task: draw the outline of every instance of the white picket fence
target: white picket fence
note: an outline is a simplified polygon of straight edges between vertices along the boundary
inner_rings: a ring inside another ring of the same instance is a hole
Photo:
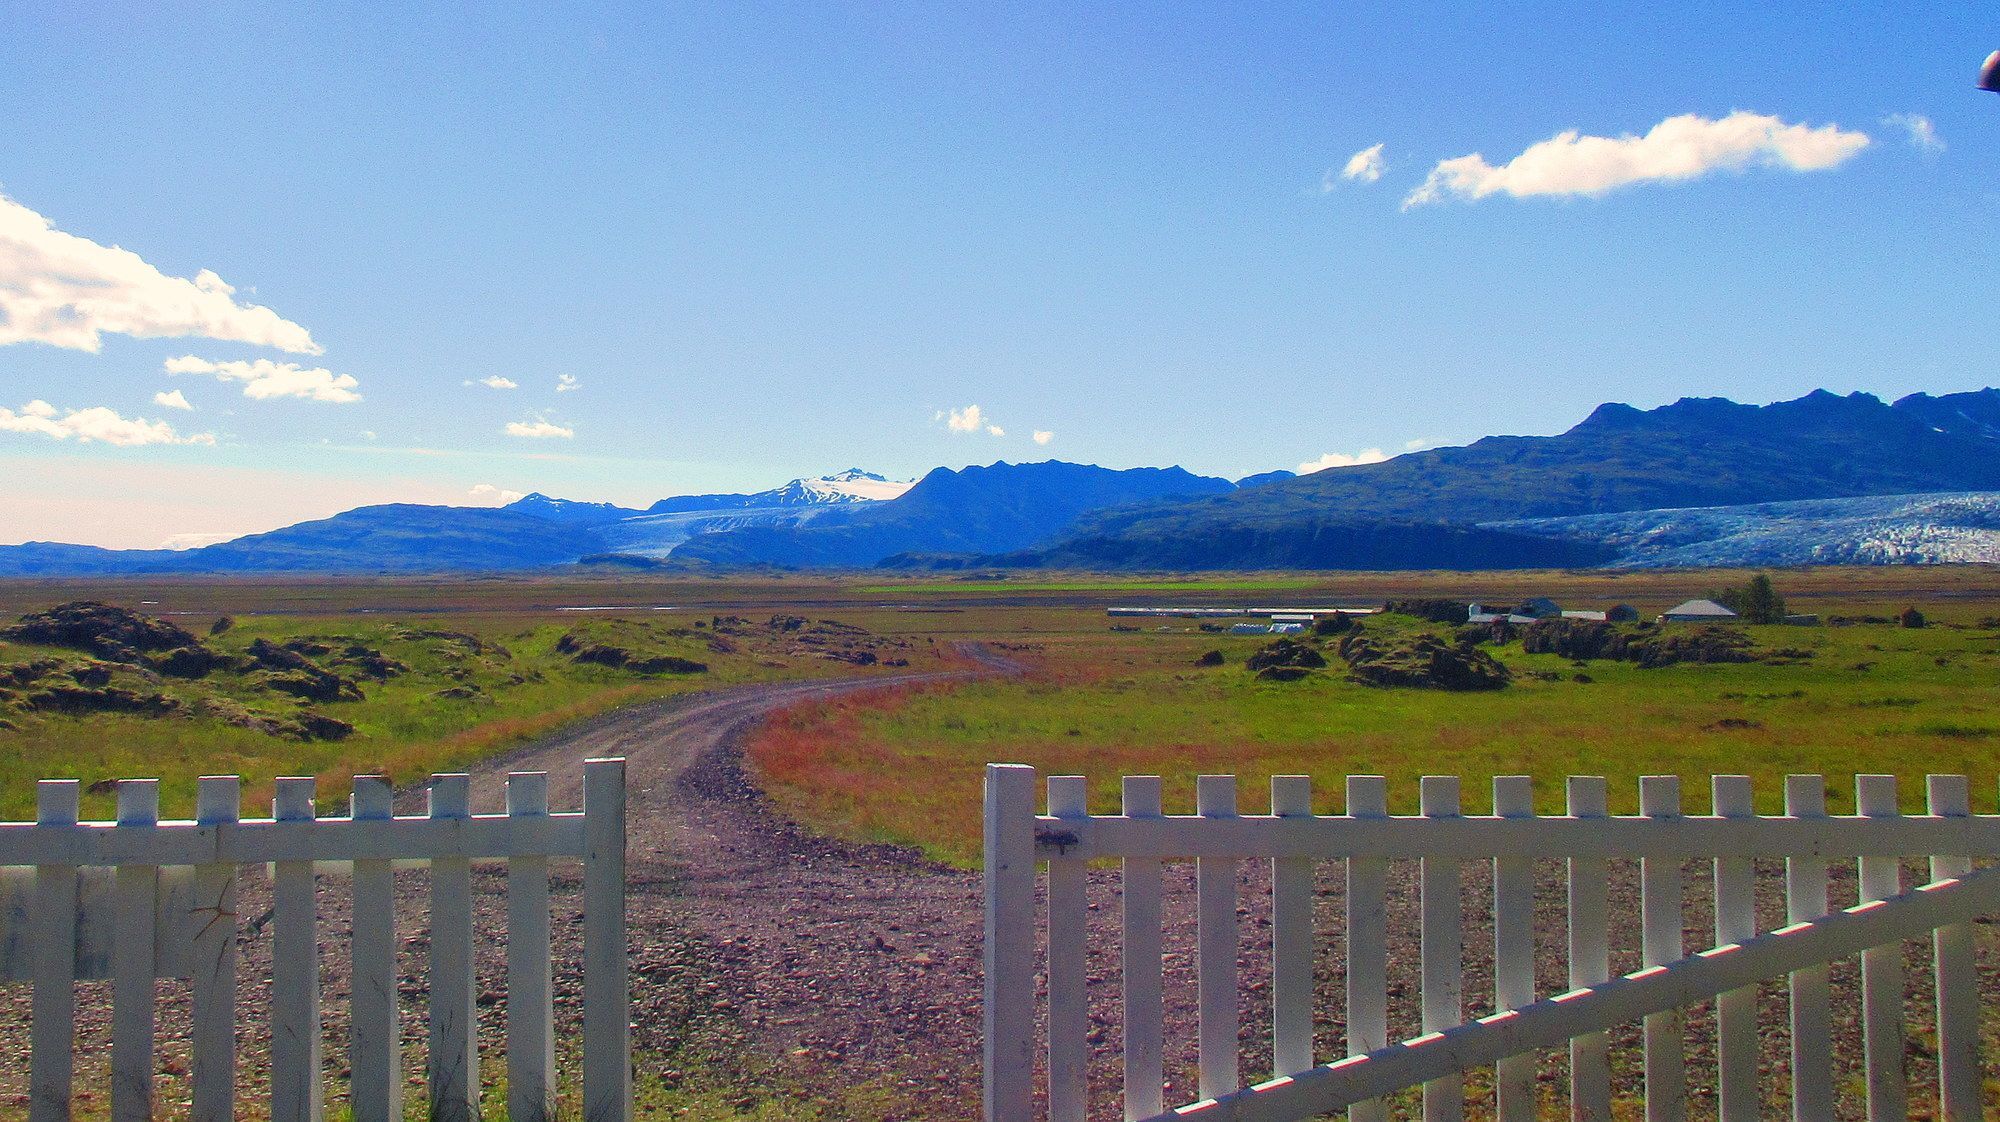
[[[584,810],[551,814],[545,773],[509,775],[506,815],[470,814],[467,775],[432,776],[427,816],[394,816],[390,783],[380,777],[356,777],[348,818],[317,818],[312,778],[279,778],[270,820],[239,819],[241,779],[227,775],[200,779],[195,821],[159,821],[157,780],[119,780],[116,822],[80,822],[78,782],[46,779],[38,786],[38,822],[0,824],[0,980],[32,983],[30,1119],[51,1122],[72,1116],[77,980],[110,979],[113,1004],[110,1094],[114,1122],[154,1118],[155,978],[186,978],[192,985],[192,1119],[225,1122],[237,1112],[238,867],[270,865],[273,876],[270,1116],[282,1122],[322,1117],[324,1086],[316,879],[321,873],[348,873],[352,888],[351,1105],[356,1122],[400,1122],[403,1117],[393,872],[399,865],[429,866],[428,1087],[432,1118],[476,1120],[479,1089],[471,862],[507,861],[507,1063],[509,1116],[518,1122],[548,1118],[555,1088],[548,860],[579,857],[583,863],[583,1111],[591,1122],[626,1122],[631,1112],[624,884],[624,760],[603,758],[584,764]]]
[[[1389,816],[1383,777],[1348,776],[1344,815],[1314,815],[1307,776],[1273,777],[1270,815],[1239,815],[1234,776],[1200,776],[1195,816],[1163,816],[1158,777],[1125,776],[1121,815],[1091,815],[1082,776],[1049,777],[1046,814],[1037,813],[1036,771],[1022,765],[989,765],[985,779],[985,1120],[1025,1122],[1034,1115],[1037,1063],[1037,863],[1046,861],[1046,1108],[1053,1122],[1082,1122],[1089,1101],[1085,867],[1093,858],[1122,860],[1123,1106],[1126,1120],[1186,1118],[1288,1122],[1345,1110],[1357,1121],[1385,1118],[1383,1095],[1421,1085],[1425,1122],[1464,1116],[1463,1072],[1492,1065],[1495,1115],[1506,1121],[1536,1118],[1535,1050],[1569,1047],[1571,1118],[1610,1119],[1613,1100],[1606,1029],[1643,1021],[1644,1110],[1649,1122],[1684,1118],[1688,1104],[1684,1016],[1688,1006],[1716,1003],[1718,1116],[1729,1120],[1759,1117],[1757,982],[1788,978],[1792,1117],[1803,1122],[1835,1117],[1830,962],[1859,954],[1867,1115],[1874,1120],[1907,1117],[1902,940],[1929,935],[1934,948],[1939,1099],[1947,1119],[1982,1118],[1973,919],[2000,910],[2000,867],[1975,869],[1972,862],[2000,857],[2000,815],[1972,815],[1963,776],[1929,776],[1927,816],[1900,816],[1894,776],[1856,776],[1857,816],[1828,817],[1821,776],[1788,776],[1785,816],[1756,816],[1748,777],[1714,776],[1712,815],[1683,816],[1678,777],[1644,777],[1638,816],[1608,816],[1605,779],[1570,777],[1564,817],[1536,817],[1528,776],[1495,777],[1492,816],[1463,816],[1457,777],[1424,778],[1418,817]],[[1194,860],[1197,922],[1198,1089],[1194,1100],[1171,1110],[1163,1092],[1162,860]],[[1270,1023],[1275,1077],[1250,1087],[1240,1081],[1238,864],[1270,860]],[[1325,1061],[1314,1053],[1314,873],[1318,861],[1345,863],[1345,1056]],[[1419,861],[1421,1036],[1388,1040],[1387,876],[1393,860]],[[1468,1022],[1464,1003],[1461,874],[1468,862],[1491,863],[1495,1009]],[[1566,862],[1569,992],[1536,994],[1533,861],[1554,858]],[[1607,907],[1608,862],[1638,861],[1644,968],[1612,978]],[[1712,861],[1715,944],[1690,956],[1684,946],[1684,861]],[[1752,859],[1785,859],[1788,925],[1758,934]],[[1859,904],[1829,915],[1829,861],[1856,860]],[[1931,882],[1904,892],[1901,859],[1929,856]]]

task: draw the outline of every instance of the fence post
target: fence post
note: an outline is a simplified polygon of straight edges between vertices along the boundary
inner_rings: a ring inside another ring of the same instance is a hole
[[[1602,858],[1569,858],[1567,862],[1568,890],[1568,983],[1573,990],[1597,985],[1609,979],[1609,950],[1607,926],[1607,862]],[[1570,1040],[1571,1112],[1572,1122],[1611,1122],[1611,1087],[1608,1060],[1608,1034],[1595,1031]],[[1569,776],[1566,785],[1567,813],[1573,819],[1600,819],[1608,816],[1607,780],[1596,776]]]
[[[1873,1122],[1907,1117],[1907,1093],[1904,1050],[1906,1042],[1901,944],[1897,943],[1865,950],[1861,955],[1864,1041],[1868,1118]],[[1864,902],[1887,898],[1901,892],[1900,858],[1893,856],[1873,856],[1858,859],[1859,901]],[[1866,818],[1899,816],[1894,775],[1856,775],[1857,813]]]
[[[236,1019],[235,1010],[238,956],[237,867],[225,861],[196,867],[192,996],[192,1122],[229,1122],[234,1116]],[[227,837],[240,815],[241,785],[237,776],[206,776],[199,779],[197,795],[197,823],[214,828],[219,838]]]
[[[314,867],[312,860],[276,862],[273,895],[274,930],[272,943],[271,1038],[271,1106],[273,1122],[316,1122],[322,1114],[320,993]],[[276,780],[272,816],[276,822],[309,823],[315,817],[313,777],[281,777]]]
[[[628,1122],[632,1113],[629,958],[625,911],[626,865],[625,818],[626,814],[625,763],[623,758],[586,760],[584,767],[584,800],[586,843],[584,882],[584,1122]]]
[[[429,1055],[428,1060],[429,1111],[432,1122],[477,1122],[479,1090],[470,872],[470,861],[463,857],[441,857],[430,861]],[[429,817],[434,821],[469,818],[469,775],[440,773],[429,779]]]
[[[393,863],[386,860],[355,861],[351,886],[353,894],[350,1071],[350,1100],[356,1122],[402,1122],[404,1077],[401,1070]],[[354,821],[387,821],[393,817],[393,790],[385,776],[355,776],[349,813]]]
[[[1032,1116],[1035,982],[1035,770],[1024,764],[992,764],[987,767],[985,781],[984,901],[983,1110],[985,1122],[1030,1122]]]
[[[1241,932],[1237,916],[1237,859],[1204,857],[1196,859],[1197,918],[1198,1092],[1206,1100],[1234,1091],[1239,1083],[1239,1017],[1237,965]],[[1197,777],[1197,813],[1204,818],[1233,818],[1238,816],[1236,783],[1234,775],[1202,775]]]
[[[1684,1042],[1684,1014],[1679,1009],[1647,1016],[1642,1023],[1645,1109],[1646,1122],[1679,1122],[1686,1116],[1686,1080]],[[1684,955],[1683,892],[1680,857],[1645,857],[1641,858],[1642,958],[1648,968],[1678,961]],[[1671,774],[1641,777],[1641,814],[1648,818],[1677,818],[1681,816],[1680,778]]]
[[[1529,858],[1494,858],[1493,865],[1495,1011],[1517,1009],[1534,1002],[1534,867]],[[1495,1082],[1496,1114],[1502,1122],[1532,1122],[1536,1115],[1533,1053],[1504,1058],[1496,1065]],[[1493,814],[1503,818],[1534,819],[1532,777],[1518,775],[1492,777]]]
[[[1086,987],[1087,907],[1085,863],[1079,858],[1053,854],[1048,860],[1047,901],[1047,979],[1048,1001],[1047,1057],[1050,1122],[1084,1122],[1087,1105],[1088,1041],[1088,1008]],[[1075,819],[1087,816],[1087,782],[1084,776],[1051,776],[1048,780],[1048,814],[1054,818]]]
[[[1346,931],[1348,955],[1346,990],[1347,1056],[1361,1055],[1387,1046],[1386,860],[1379,858],[1349,858],[1346,863]],[[1378,775],[1351,775],[1346,778],[1345,811],[1350,819],[1387,820],[1386,778]],[[1350,1107],[1349,1122],[1382,1122],[1386,1117],[1385,1104],[1378,1100],[1367,1100]]]
[[[548,858],[538,854],[510,857],[507,868],[507,1023],[508,1115],[510,1122],[546,1122],[552,1111],[554,1088],[554,1045],[552,1023]],[[547,773],[510,773],[506,787],[507,814],[515,819],[548,817]]]
[[[1157,858],[1125,858],[1122,871],[1124,1076],[1123,1091],[1125,1122],[1134,1122],[1163,1113],[1163,1043],[1161,863]],[[1161,783],[1158,776],[1126,776],[1123,780],[1123,814],[1129,818],[1159,818],[1162,812]]]
[[[1835,1115],[1831,1062],[1830,967],[1824,963],[1789,974],[1793,1088],[1793,1122],[1820,1122]],[[1787,857],[1786,872],[1788,923],[1814,921],[1828,912],[1828,866],[1823,856]],[[1794,819],[1826,819],[1824,779],[1818,775],[1787,775],[1785,787],[1786,814]]]
[[[1462,865],[1456,858],[1420,858],[1420,893],[1421,1025],[1426,1034],[1455,1026],[1463,1021]],[[1463,1076],[1455,1074],[1425,1082],[1422,1095],[1423,1122],[1447,1122],[1463,1118]],[[1458,776],[1423,776],[1420,788],[1420,813],[1427,818],[1455,818],[1461,815],[1460,782]]]
[[[1979,1011],[1972,925],[1955,924],[1935,930],[1933,938],[1941,1113],[1948,1122],[1972,1122],[1981,1116],[1982,1071],[1979,1054]],[[1928,809],[1934,816],[1959,818],[1971,815],[1967,779],[1961,775],[1930,775],[1927,780]],[[1932,881],[1961,877],[1971,872],[1971,862],[1965,854],[1933,855],[1930,869]]]
[[[113,1122],[148,1122],[154,1116],[155,939],[159,875],[156,866],[126,864],[115,869],[116,939],[112,948],[113,1024],[111,1106]],[[158,819],[158,781],[153,779],[119,780],[117,787],[117,820],[119,827],[140,830],[154,826]]]
[[[1757,989],[1754,985],[1717,996],[1718,1114],[1722,1122],[1758,1119],[1760,1112],[1757,1045]],[[1716,857],[1713,862],[1714,894],[1714,930],[1717,945],[1741,943],[1756,935],[1754,870],[1748,857]],[[1717,817],[1747,818],[1756,816],[1750,777],[1718,775],[1711,778],[1712,810]]]
[[[1274,1075],[1290,1075],[1314,1066],[1313,1011],[1314,983],[1314,861],[1308,857],[1271,859],[1273,977],[1272,982],[1273,1055]],[[1312,818],[1310,776],[1271,776],[1271,813],[1278,817]]]
[[[35,905],[33,925],[37,945],[33,977],[30,1072],[30,1122],[67,1122],[71,1115],[75,1029],[75,965],[78,877],[75,865],[38,865],[35,875]],[[79,785],[76,780],[40,780],[37,785],[37,823],[46,826],[74,825],[78,822]]]

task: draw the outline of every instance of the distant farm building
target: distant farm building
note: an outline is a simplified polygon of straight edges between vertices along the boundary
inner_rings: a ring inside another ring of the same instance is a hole
[[[1237,623],[1230,628],[1230,634],[1245,635],[1268,634],[1272,629],[1269,624]]]
[[[1608,612],[1599,610],[1563,610],[1561,614],[1561,618],[1587,621],[1602,622],[1607,620]]]
[[[1807,613],[1805,614],[1788,614],[1784,617],[1782,622],[1787,625],[1800,626],[1818,626],[1822,623],[1819,614]]]
[[[1694,598],[1664,612],[1659,619],[1666,622],[1726,622],[1740,618],[1736,612],[1712,600]]]
[[[1535,622],[1537,617],[1525,615],[1516,611],[1500,612],[1489,611],[1481,604],[1475,602],[1469,605],[1468,622],[1474,624],[1489,624],[1500,622],[1523,625]]]
[[[1535,619],[1556,618],[1564,614],[1557,603],[1545,597],[1537,597],[1526,600],[1514,610],[1514,614],[1525,616]]]

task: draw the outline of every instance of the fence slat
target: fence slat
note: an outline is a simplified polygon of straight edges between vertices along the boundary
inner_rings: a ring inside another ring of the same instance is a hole
[[[30,1075],[30,1122],[67,1122],[71,1112],[75,1026],[75,966],[78,877],[75,865],[44,865],[37,868],[32,923],[38,945],[33,976]],[[79,785],[75,780],[41,780],[37,785],[37,822],[49,825],[69,825],[78,821]]]
[[[1493,863],[1495,1011],[1521,1008],[1535,1001],[1534,958],[1534,868],[1529,858],[1496,858]],[[1532,1122],[1536,1115],[1534,1086],[1535,1056],[1528,1054],[1504,1058],[1495,1067],[1496,1116],[1503,1122]],[[1495,776],[1492,781],[1493,811],[1499,817],[1529,819],[1534,817],[1532,778],[1523,776]]]
[[[1463,1021],[1463,969],[1461,863],[1453,859],[1424,858],[1420,862],[1421,958],[1421,1018],[1423,1030],[1428,1033],[1455,1026]],[[1424,1083],[1421,1109],[1425,1122],[1452,1122],[1464,1116],[1463,1076],[1455,1074]],[[1420,788],[1420,813],[1426,818],[1455,817],[1461,813],[1460,784],[1457,776],[1424,776]]]
[[[1901,944],[1891,944],[1861,952],[1864,1044],[1868,1118],[1873,1122],[1907,1118],[1907,1087],[1905,1081],[1905,1029]],[[1901,892],[1900,860],[1890,857],[1865,857],[1858,860],[1859,900],[1865,902],[1887,898]],[[1896,817],[1899,813],[1894,775],[1856,775],[1857,812],[1864,817]]]
[[[146,1122],[154,1117],[155,950],[156,904],[160,870],[150,866],[121,866],[115,872],[115,925],[119,936],[112,946],[113,1032],[111,1067],[112,1122]],[[120,826],[142,830],[158,821],[158,780],[120,780],[117,787],[117,820]]]
[[[1835,1115],[1831,1063],[1830,967],[1824,963],[1789,973],[1793,1122],[1820,1122]],[[1786,859],[1786,871],[1788,923],[1808,922],[1828,913],[1828,867],[1825,858],[1803,856]],[[1826,818],[1824,778],[1818,775],[1787,775],[1785,789],[1786,814],[1793,818],[1814,820]]]
[[[1160,860],[1152,858],[1125,859],[1122,870],[1124,1087],[1124,1109],[1127,1122],[1154,1116],[1164,1111],[1164,1060],[1162,974],[1162,876]],[[1123,813],[1129,817],[1158,817],[1162,812],[1161,780],[1156,776],[1125,776],[1122,783]]]
[[[1388,1044],[1386,992],[1387,954],[1386,859],[1362,858],[1346,861],[1346,901],[1347,974],[1346,993],[1346,1055],[1356,1057],[1384,1047]],[[1350,818],[1379,820],[1388,818],[1385,777],[1377,775],[1349,775],[1346,780],[1345,811]],[[1380,1122],[1387,1117],[1383,1103],[1377,1099],[1354,1104],[1349,1113],[1350,1122]]]
[[[1718,1114],[1722,1122],[1757,1119],[1760,1114],[1757,1043],[1757,989],[1753,987],[1723,993],[1717,998]],[[1715,942],[1719,946],[1740,943],[1756,935],[1754,872],[1750,858],[1718,858],[1713,862]],[[1739,775],[1719,775],[1711,778],[1713,814],[1725,817],[1755,817],[1751,778]]]
[[[275,867],[272,1006],[271,1013],[271,1097],[273,1122],[316,1122],[321,1112],[321,1033],[317,925],[314,870],[312,862],[278,862]],[[304,822],[314,819],[314,780],[310,777],[280,777],[274,782],[273,821]]]
[[[1314,862],[1309,858],[1276,858],[1271,861],[1273,943],[1272,1013],[1274,1074],[1292,1074],[1314,1066],[1313,1013],[1314,985]],[[1271,777],[1271,812],[1278,817],[1312,817],[1311,779],[1306,775]]]
[[[1679,1122],[1686,1117],[1686,1080],[1684,1042],[1684,1015],[1679,1009],[1651,1014],[1643,1022],[1645,1116],[1648,1122]],[[1659,966],[1680,959],[1684,952],[1683,923],[1683,884],[1679,858],[1641,858],[1642,957],[1646,966]],[[1649,818],[1673,818],[1681,816],[1680,777],[1658,775],[1641,777],[1641,814]]]
[[[1588,988],[1609,979],[1609,945],[1607,927],[1608,873],[1605,859],[1572,857],[1568,861],[1568,946],[1569,982],[1572,989]],[[1611,1091],[1607,1033],[1597,1032],[1574,1037],[1570,1042],[1571,1116],[1574,1122],[1611,1122]],[[1569,776],[1566,783],[1567,815],[1577,819],[1604,819],[1608,814],[1608,783],[1602,776]]]
[[[1087,922],[1086,867],[1084,861],[1056,856],[1049,859],[1047,884],[1048,932],[1047,975],[1048,1001],[1047,1053],[1049,1118],[1054,1122],[1084,1122],[1088,1099],[1088,1007],[1086,987]],[[1049,815],[1058,818],[1080,818],[1087,815],[1087,782],[1083,776],[1050,776],[1047,785]]]
[[[1034,961],[1035,933],[1024,917],[1033,916],[1035,900],[1035,770],[1022,764],[998,764],[986,768],[984,791],[985,820],[983,874],[984,905],[983,1115],[986,1122],[1025,1122],[1032,1117],[1035,1007]]]
[[[552,1019],[548,858],[539,854],[511,857],[507,869],[508,922],[507,935],[506,1049],[508,1077],[508,1116],[511,1122],[547,1122],[555,1107],[554,1041]],[[518,772],[508,775],[506,789],[507,813],[515,817],[544,817],[548,814],[547,774],[542,772]]]
[[[428,1075],[430,1117],[435,1122],[477,1122],[479,1085],[477,1046],[470,862],[463,857],[433,859],[430,868],[429,1052]],[[469,816],[469,775],[440,773],[429,780],[429,814],[432,819],[461,819]]]
[[[1238,861],[1226,858],[1201,858],[1196,861],[1198,932],[1198,1083],[1200,1096],[1210,1099],[1237,1089],[1239,1081],[1239,1022],[1237,964],[1240,934],[1236,911]],[[1206,818],[1234,818],[1238,813],[1236,783],[1234,775],[1204,775],[1197,778],[1197,813]]]
[[[236,1004],[238,950],[237,869],[233,864],[219,863],[195,867],[195,880],[192,997],[192,1117],[195,1122],[227,1122],[234,1117]],[[198,780],[196,821],[205,826],[223,826],[237,821],[240,815],[240,779],[235,776],[204,776]]]
[[[1955,924],[1937,929],[1933,934],[1936,1013],[1938,1034],[1939,1094],[1943,1117],[1950,1122],[1971,1122],[1982,1115],[1981,1091],[1983,1078],[1979,1054],[1979,1011],[1972,925]],[[1932,775],[1927,778],[1927,808],[1932,815],[1956,817],[1970,816],[1969,785],[1963,775]],[[1929,864],[1932,881],[1964,876],[1972,867],[1969,857],[1962,854],[1933,855]]]
[[[622,758],[586,760],[584,767],[584,805],[587,841],[584,878],[584,1122],[628,1122],[632,1114],[632,1083],[630,1029],[629,951],[625,916],[626,834],[625,762]],[[1027,822],[1029,851],[1027,875],[1032,893],[1032,776],[1031,772]]]
[[[403,1077],[401,1068],[393,865],[388,861],[356,861],[352,879],[353,894],[350,1069],[350,1101],[356,1122],[399,1122],[403,1117]],[[355,821],[383,821],[393,816],[393,790],[385,776],[355,776],[349,813]]]

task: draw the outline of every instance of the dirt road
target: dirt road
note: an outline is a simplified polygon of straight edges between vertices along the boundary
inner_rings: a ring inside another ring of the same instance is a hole
[[[752,686],[620,710],[490,762],[473,773],[475,811],[501,811],[507,771],[547,770],[552,807],[579,806],[582,759],[621,755],[627,760],[628,920],[634,952],[635,1045],[645,1052],[700,1055],[732,1065],[776,1064],[786,1084],[878,1087],[927,1105],[926,1118],[967,1117],[977,1102],[980,896],[977,876],[935,865],[899,847],[848,844],[803,830],[772,811],[739,767],[741,738],[765,715],[801,700],[952,676],[925,674],[831,682]],[[956,674],[1012,673],[1017,666],[988,649],[963,650],[981,668]],[[411,812],[421,807],[421,792],[411,792]]]

